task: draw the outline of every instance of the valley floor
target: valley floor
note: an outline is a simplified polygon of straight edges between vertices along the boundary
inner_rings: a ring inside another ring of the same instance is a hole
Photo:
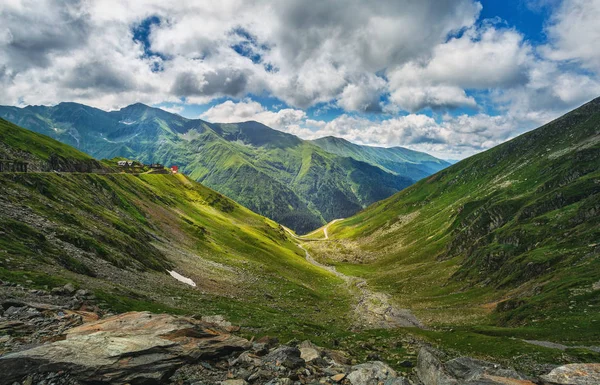
[[[304,242],[326,241],[329,239],[328,234],[328,227],[341,219],[337,219],[332,221],[323,227],[324,238],[318,239],[311,236],[307,237],[301,237],[297,236],[290,230],[286,228],[289,234],[299,241],[297,246],[304,250],[306,259],[311,264],[319,268],[330,272],[345,282],[349,291],[355,299],[355,303],[352,310],[355,318],[353,327],[356,329],[389,329],[401,327],[411,327],[424,328],[423,324],[407,309],[398,308],[391,303],[390,296],[384,293],[374,291],[370,289],[365,279],[347,275],[338,271],[334,266],[326,265],[316,261],[304,246]]]
[[[372,285],[370,281],[370,256],[361,257],[361,249],[346,239],[330,238],[330,227],[340,220],[335,220],[305,236],[297,236],[286,228],[305,252],[306,260],[315,266],[328,271],[343,279],[354,300],[352,311],[354,318],[353,327],[363,335],[377,335],[384,338],[402,337],[431,342],[453,355],[464,354],[473,355],[483,359],[498,360],[530,373],[541,373],[554,365],[575,362],[596,362],[600,360],[598,340],[562,339],[545,328],[526,327],[496,327],[490,318],[492,307],[487,305],[495,298],[489,293],[469,299],[459,288],[449,288],[449,294],[428,298],[426,293],[435,286],[437,281],[432,281],[427,287],[413,288],[415,296],[405,295],[400,299],[398,292],[387,292],[381,287]],[[457,296],[463,301],[454,299],[450,302],[444,302]],[[395,270],[393,274],[404,275],[401,271]],[[407,270],[404,274],[409,275],[414,273]],[[417,312],[418,318],[412,312]]]

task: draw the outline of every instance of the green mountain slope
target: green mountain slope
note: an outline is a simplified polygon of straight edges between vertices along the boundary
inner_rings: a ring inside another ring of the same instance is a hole
[[[342,328],[347,327],[348,295],[341,280],[328,272],[314,267],[305,260],[304,253],[278,224],[243,207],[226,197],[180,174],[174,175],[112,173],[106,167],[102,173],[84,172],[0,172],[0,280],[20,283],[28,287],[57,286],[69,282],[93,291],[106,306],[117,311],[138,309],[193,314],[222,314],[243,325],[264,333],[276,331],[289,335],[297,333],[300,338],[321,329],[326,320],[336,318]],[[5,157],[14,160],[14,153],[43,165],[52,153],[68,165],[97,161],[66,145],[0,120],[0,145]],[[169,276],[171,270],[192,279],[198,286],[193,288]]]
[[[26,162],[30,171],[48,171],[52,170],[63,171],[105,171],[109,169],[89,156],[75,149],[42,135],[17,127],[10,123],[0,118],[0,160],[10,160]]]
[[[384,147],[364,146],[358,145],[337,137],[328,136],[311,141],[328,152],[346,157],[351,157],[357,160],[372,164],[380,167],[385,170],[399,175],[403,175],[415,180],[419,180],[441,170],[442,169],[448,167],[450,163],[422,152],[415,151],[400,147],[382,148]]]
[[[145,310],[198,316],[220,314],[241,327],[244,336],[277,336],[283,341],[309,339],[318,344],[349,352],[353,360],[370,360],[375,354],[398,370],[407,371],[405,359],[416,363],[415,349],[421,344],[415,337],[454,349],[462,342],[460,352],[483,358],[496,357],[507,362],[529,364],[597,361],[597,356],[586,350],[569,349],[565,352],[527,344],[507,337],[503,330],[493,329],[497,336],[474,337],[472,332],[414,329],[356,330],[355,316],[366,291],[359,279],[350,285],[328,270],[308,264],[304,253],[279,225],[250,211],[222,195],[191,180],[184,175],[130,174],[104,164],[96,164],[101,172],[0,172],[0,279],[5,289],[0,291],[0,301],[27,300],[31,289],[49,289],[70,283],[93,292],[95,305],[114,312]],[[18,158],[54,171],[50,158],[60,158],[65,171],[76,171],[79,162],[97,162],[86,155],[68,146],[0,120],[0,145],[3,157],[14,160]],[[197,286],[192,287],[175,279],[167,271],[173,271],[193,280]],[[369,271],[347,264],[340,268],[364,274]],[[455,301],[461,301],[465,291],[454,296]],[[417,302],[425,297],[414,289]],[[590,337],[585,344],[596,343]]]
[[[307,232],[332,219],[350,216],[373,202],[387,197],[413,183],[415,178],[431,173],[431,159],[424,157],[422,171],[406,170],[412,177],[405,174],[401,165],[393,170],[391,164],[384,167],[364,157],[351,159],[327,151],[314,144],[255,122],[247,122],[236,124],[214,124],[199,120],[190,120],[165,111],[140,104],[136,104],[117,111],[108,112],[75,103],[62,103],[54,107],[32,106],[23,108],[11,107],[0,107],[0,117],[73,146],[98,159],[120,157],[132,158],[145,162],[158,162],[168,165],[177,164],[184,173],[255,211],[271,218],[299,232]],[[413,156],[411,162],[419,164],[420,161]]]
[[[375,287],[392,294],[398,302],[412,309],[429,324],[450,324],[490,322],[496,325],[526,327],[540,331],[541,337],[575,341],[599,341],[600,281],[600,119],[600,97],[552,122],[487,151],[464,160],[343,221],[330,225],[329,236],[335,239],[321,252],[324,258],[332,258],[342,271],[363,276]]]

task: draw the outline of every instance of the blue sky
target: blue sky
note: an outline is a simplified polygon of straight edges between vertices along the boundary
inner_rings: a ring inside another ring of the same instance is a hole
[[[552,9],[556,8],[559,2],[549,2],[545,3],[541,2],[534,2],[522,0],[506,0],[504,1],[490,0],[481,1],[483,6],[480,18],[485,19],[499,18],[506,22],[509,26],[516,28],[524,34],[528,40],[541,44],[546,43],[547,37],[544,31],[544,25],[551,14]]]
[[[111,111],[139,101],[188,117],[223,122],[257,120],[272,127],[309,139],[332,134],[360,144],[383,146],[404,146],[446,158],[462,158],[493,146],[540,125],[600,95],[600,51],[595,48],[600,40],[600,0],[423,0],[418,2],[403,0],[360,1],[323,0],[307,6],[305,1],[235,0],[198,4],[167,0],[144,0],[123,4],[105,0],[67,4],[57,0],[14,0],[0,5],[5,22],[0,27],[0,103],[11,105],[46,104],[75,101]]]

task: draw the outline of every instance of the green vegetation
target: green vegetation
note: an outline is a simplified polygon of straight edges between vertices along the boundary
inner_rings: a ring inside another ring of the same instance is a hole
[[[68,280],[42,272],[32,271],[18,271],[10,270],[0,266],[0,280],[9,282],[20,283],[28,287],[39,289],[44,289],[62,286],[69,282]]]
[[[181,175],[82,174],[28,173],[20,174],[0,173],[0,192],[4,198],[0,221],[0,252],[10,256],[0,260],[0,270],[4,279],[24,283],[40,271],[58,279],[72,281],[91,289],[112,308],[118,311],[142,309],[205,314],[221,314],[250,327],[278,332],[295,333],[311,324],[316,325],[334,317],[338,318],[341,326],[349,322],[347,314],[350,300],[340,280],[306,262],[301,251],[279,225],[246,209],[225,197]],[[169,276],[166,270],[174,270],[196,281],[198,288],[190,288]],[[42,195],[36,186],[43,183],[48,192]]]
[[[0,118],[0,136],[2,139],[2,143],[10,149],[32,154],[35,157],[45,161],[49,160],[51,155],[59,153],[64,157],[69,159],[87,161],[93,158],[69,146],[65,146],[61,143],[44,135],[33,132],[20,129],[16,126],[5,120]],[[7,151],[7,148],[2,148],[2,151]],[[3,155],[8,156],[5,152]]]
[[[330,225],[329,232],[331,241],[311,244],[311,250],[325,262],[335,264],[343,273],[365,277],[375,289],[391,294],[400,306],[410,308],[423,321],[432,326],[460,328],[473,332],[473,325],[502,327],[502,337],[523,336],[572,344],[592,345],[600,343],[600,197],[600,99],[597,99],[555,121],[485,152],[464,160],[343,221]],[[443,335],[443,342],[451,336]]]
[[[83,171],[85,172],[107,170],[109,169],[89,156],[69,146],[65,146],[61,143],[44,135],[33,132],[27,131],[1,118],[0,119],[0,136],[4,145],[0,147],[0,160],[22,161],[27,162],[30,171],[49,171],[53,170],[62,171]]]
[[[192,120],[138,103],[118,111],[107,112],[75,103],[62,103],[54,107],[32,106],[21,109],[16,107],[0,107],[0,116],[29,129],[49,136],[79,149],[99,159],[123,157],[148,163],[157,162],[167,166],[178,165],[181,172],[231,198],[248,208],[302,233],[312,230],[335,218],[348,217],[372,203],[385,198],[413,183],[418,179],[444,167],[446,163],[427,155],[402,149],[393,149],[391,154],[373,156],[371,148],[358,146],[352,154],[329,152],[319,147],[320,142],[303,141],[295,136],[271,129],[257,122],[247,122],[236,124],[213,124],[199,120]]]
[[[407,329],[350,331],[353,301],[347,287],[335,276],[308,263],[294,241],[280,225],[245,208],[221,194],[199,184],[184,175],[69,173],[0,173],[0,279],[33,288],[52,288],[70,282],[93,291],[103,307],[120,312],[135,310],[204,315],[221,314],[242,327],[245,336],[277,335],[282,341],[309,339],[320,345],[348,351],[361,362],[375,354],[402,371],[401,360],[417,360],[410,339],[424,339],[449,351],[453,355],[465,354],[510,363],[529,371],[531,363],[598,362],[598,354],[580,347],[598,344],[598,269],[593,239],[597,239],[598,175],[598,125],[581,125],[580,121],[598,121],[598,112],[590,113],[590,107],[567,117],[571,142],[557,146],[541,139],[546,135],[560,136],[546,126],[547,133],[528,140],[546,151],[547,157],[535,156],[537,150],[524,151],[523,137],[515,139],[520,158],[496,149],[456,165],[357,215],[329,226],[330,241],[305,242],[307,248],[346,274],[367,277],[371,288],[392,294],[396,304],[413,309],[419,318],[434,327],[430,330]],[[21,154],[31,162],[45,162],[44,154],[55,154],[67,163],[87,159],[69,147],[42,137],[52,148],[48,151],[31,150],[20,142],[35,139],[32,133],[10,124],[12,142],[3,144],[3,151]],[[573,347],[563,351],[528,344],[518,339],[534,339],[560,342]],[[166,270],[173,270],[196,281],[195,289],[172,278]],[[499,250],[506,261],[490,269],[485,262]],[[549,264],[545,270],[528,270],[531,263]],[[318,229],[307,237],[322,240],[325,231]],[[504,264],[518,264],[517,268],[503,270]],[[310,166],[300,173],[311,174]]]
[[[533,345],[515,338],[511,335],[496,335],[488,334],[486,330],[459,327],[459,328],[436,330],[425,330],[413,328],[383,329],[369,330],[358,332],[346,332],[338,334],[339,342],[338,348],[355,353],[355,357],[360,361],[369,360],[369,355],[374,353],[400,371],[412,370],[399,364],[404,360],[411,361],[414,366],[417,361],[417,352],[411,350],[411,346],[406,343],[407,339],[417,338],[444,349],[452,358],[465,355],[500,363],[514,368],[524,373],[533,374],[546,364],[563,364],[575,362],[598,362],[600,358],[600,353],[586,349],[576,348],[569,348],[564,351]]]
[[[93,290],[104,305],[115,311],[146,310],[193,314],[221,314],[260,333],[283,333],[291,338],[325,334],[328,320],[335,319],[341,330],[349,324],[350,298],[338,278],[309,264],[304,258],[304,253],[278,224],[254,213],[222,195],[193,181],[181,174],[77,173],[30,172],[26,173],[0,173],[0,279],[22,284],[29,287],[55,287],[69,282]],[[14,152],[18,148],[31,162],[42,161],[50,151],[68,162],[89,158],[66,145],[7,123],[10,127],[11,140],[3,143],[4,150]],[[197,282],[196,289],[181,283],[170,276],[166,270],[173,270]],[[38,149],[51,148],[45,152]]]

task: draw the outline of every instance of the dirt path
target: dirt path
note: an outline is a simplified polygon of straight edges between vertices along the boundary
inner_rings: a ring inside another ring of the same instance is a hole
[[[328,228],[333,224],[337,222],[342,220],[343,218],[339,219],[337,219],[333,220],[326,225],[324,229],[324,239],[328,240],[329,239],[328,232]]]
[[[389,295],[370,290],[367,283],[364,279],[347,275],[337,271],[335,267],[323,264],[315,260],[301,242],[297,244],[305,253],[305,257],[308,262],[315,266],[328,271],[340,278],[347,284],[349,290],[356,299],[353,311],[356,318],[354,327],[370,329],[387,329],[401,327],[415,327],[424,328],[417,318],[407,309],[396,308],[391,304]],[[341,220],[340,218],[329,223],[324,230],[325,237],[323,241],[329,239],[327,231],[328,227],[335,222]],[[287,232],[300,242],[302,238],[297,236],[290,230],[285,228]]]
[[[575,346],[569,346],[557,343],[547,341],[529,340],[521,340],[530,344],[564,351],[569,348],[586,349],[596,352],[600,352],[600,346],[583,346],[579,345]]]

